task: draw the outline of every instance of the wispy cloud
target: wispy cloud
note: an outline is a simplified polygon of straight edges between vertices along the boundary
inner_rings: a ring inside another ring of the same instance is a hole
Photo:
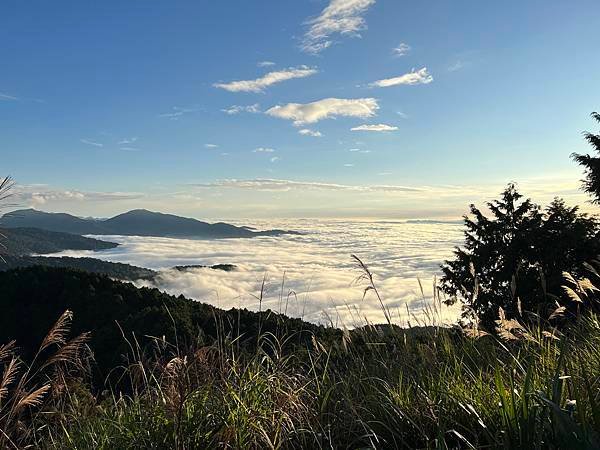
[[[132,152],[136,152],[140,151],[140,149],[136,147],[124,146],[126,147],[120,147],[120,150]]]
[[[465,66],[464,62],[460,60],[457,60],[457,61],[450,65],[447,70],[450,72],[453,72],[458,71],[464,68]]]
[[[159,114],[159,117],[167,118],[171,120],[178,120],[183,116],[197,111],[197,109],[191,108],[186,108],[182,107],[174,106],[171,112]]]
[[[276,63],[271,61],[261,61],[257,63],[258,68],[259,67],[270,67],[276,65]]]
[[[20,98],[10,95],[0,92],[0,101],[16,101]]]
[[[381,132],[385,132],[394,131],[398,130],[398,127],[385,124],[365,124],[351,128],[351,131],[360,131]]]
[[[213,84],[214,87],[226,90],[232,92],[252,92],[257,93],[264,92],[265,89],[270,86],[288,80],[307,77],[316,74],[318,71],[314,68],[306,66],[299,66],[299,67],[270,72],[263,76],[253,80],[242,80],[225,83],[217,83]]]
[[[308,189],[313,190],[352,191],[371,192],[426,192],[427,188],[414,187],[394,185],[374,185],[368,186],[339,184],[322,182],[302,181],[275,179],[259,179],[238,180],[234,179],[217,180],[211,183],[193,184],[193,186],[204,188],[228,188],[243,189],[265,191],[288,191],[293,189],[304,190]]]
[[[17,204],[25,204],[33,206],[38,206],[47,204],[53,202],[61,203],[73,201],[88,201],[95,202],[104,201],[108,202],[138,199],[144,197],[144,194],[132,192],[90,192],[68,189],[58,189],[47,186],[33,185],[20,185],[15,188],[14,195]]]
[[[417,71],[412,71],[397,77],[386,79],[382,79],[374,82],[369,85],[372,87],[388,87],[400,85],[407,85],[428,84],[433,81],[433,78],[425,67]]]
[[[310,123],[315,123],[321,120],[340,116],[351,117],[366,118],[374,116],[379,108],[376,98],[341,99],[339,98],[328,98],[306,104],[294,103],[289,103],[285,105],[279,105],[271,108],[265,112],[271,116],[294,121],[294,125],[299,126]]]
[[[132,137],[130,138],[125,138],[121,140],[116,144],[118,145],[126,145],[135,143],[138,139],[138,137]]]
[[[356,165],[352,163],[347,163],[343,165],[345,166],[343,167],[353,167]]]
[[[213,149],[220,147],[216,144],[212,143],[208,143],[204,144],[205,149],[206,148]]]
[[[398,57],[404,56],[408,54],[410,52],[411,48],[408,44],[404,43],[400,43],[397,47],[393,48],[392,51],[393,56]]]
[[[310,27],[303,38],[301,45],[301,49],[308,53],[317,54],[329,47],[333,44],[333,36],[346,36],[360,37],[360,31],[366,29],[366,22],[364,16],[369,8],[375,3],[375,0],[330,0],[329,5],[316,18],[310,19],[305,23]]]
[[[257,102],[256,104],[241,106],[243,105],[233,105],[227,108],[220,110],[230,115],[235,115],[243,112],[252,113],[257,113],[261,112],[260,110],[260,106]]]
[[[90,139],[80,139],[80,142],[87,145],[98,147],[104,147],[104,144],[94,141]]]
[[[363,153],[368,154],[366,153],[371,153],[371,150],[365,149],[356,148],[352,148],[348,150],[350,151],[348,152],[359,153]]]
[[[275,149],[266,147],[259,147],[255,149],[252,151],[255,153],[271,153],[275,152]]]
[[[316,137],[322,137],[322,133],[319,131],[314,130],[306,128],[305,128],[298,130],[298,133],[302,135]]]
[[[278,156],[274,156],[270,158],[270,162],[273,163],[278,162],[281,158]]]

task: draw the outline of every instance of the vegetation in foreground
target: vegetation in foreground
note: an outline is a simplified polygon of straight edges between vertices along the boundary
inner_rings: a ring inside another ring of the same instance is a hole
[[[494,335],[475,328],[457,329],[426,327],[404,330],[391,326],[370,326],[320,337],[317,330],[298,346],[297,334],[282,326],[257,334],[254,347],[237,345],[244,336],[227,334],[224,322],[215,318],[215,338],[184,345],[176,332],[172,342],[161,336],[149,337],[142,345],[134,333],[121,336],[128,347],[117,381],[109,377],[100,389],[90,384],[89,367],[93,363],[87,345],[91,336],[83,334],[69,341],[66,334],[72,313],[64,313],[42,342],[28,366],[20,359],[13,343],[0,347],[0,359],[3,369],[0,388],[0,444],[4,447],[103,449],[116,448],[194,449],[199,448],[571,448],[594,449],[600,441],[600,322],[596,313],[588,312],[560,331],[548,320],[531,321],[506,318],[501,309]],[[576,301],[584,305],[596,301],[597,287],[582,285]]]

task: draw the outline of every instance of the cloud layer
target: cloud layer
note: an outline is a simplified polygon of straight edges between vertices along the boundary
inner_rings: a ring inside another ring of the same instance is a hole
[[[298,78],[304,78],[316,74],[318,70],[305,66],[301,66],[296,68],[292,68],[270,72],[259,78],[251,80],[242,80],[225,83],[217,83],[213,84],[214,87],[223,89],[232,92],[252,92],[257,93],[264,92],[265,89],[270,86],[285,81]]]
[[[174,295],[180,294],[224,308],[241,307],[258,310],[260,302],[253,296],[259,293],[263,277],[267,280],[262,306],[315,322],[326,323],[331,320],[335,325],[354,326],[364,324],[365,318],[374,323],[385,320],[376,299],[370,295],[362,299],[364,285],[355,282],[360,273],[349,254],[357,254],[370,268],[386,305],[392,312],[395,321],[402,324],[415,320],[408,315],[423,317],[423,308],[430,303],[420,295],[417,278],[422,280],[427,298],[430,294],[432,282],[441,261],[451,256],[454,245],[462,241],[462,227],[452,224],[415,224],[398,221],[295,220],[243,223],[260,229],[271,228],[295,229],[304,233],[296,236],[217,240],[186,240],[138,237],[110,237],[106,238],[124,244],[114,249],[91,254],[96,257],[158,269],[169,268],[176,265],[233,263],[239,270],[228,272],[200,268],[186,273],[167,271],[156,281],[156,286]],[[457,317],[457,309],[443,309],[442,316],[449,322]],[[88,252],[64,252],[71,255],[90,256]],[[153,285],[147,281],[138,285]]]
[[[340,116],[349,117],[368,118],[374,116],[379,108],[378,101],[374,98],[361,98],[353,99],[331,98],[327,98],[313,102],[304,104],[298,103],[290,103],[273,107],[267,110],[265,113],[271,116],[293,121],[295,125],[300,126],[306,124],[315,123],[321,120]]]
[[[319,53],[332,45],[332,40],[333,36],[360,36],[360,31],[366,29],[366,21],[363,17],[371,6],[375,4],[375,0],[331,0],[328,6],[315,18],[306,22],[309,28],[304,37],[300,48],[305,52],[315,54]]]

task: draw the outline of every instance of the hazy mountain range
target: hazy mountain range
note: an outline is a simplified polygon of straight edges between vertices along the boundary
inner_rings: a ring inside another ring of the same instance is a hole
[[[6,228],[25,227],[82,235],[119,235],[193,238],[246,238],[260,236],[273,236],[295,232],[279,230],[256,231],[248,227],[241,227],[221,222],[215,223],[208,223],[194,219],[140,209],[134,210],[106,219],[82,218],[64,213],[49,213],[31,209],[24,209],[11,212],[4,215],[0,220],[0,227]]]

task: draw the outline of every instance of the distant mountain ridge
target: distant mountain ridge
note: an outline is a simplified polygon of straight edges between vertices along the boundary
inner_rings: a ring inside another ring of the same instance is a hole
[[[4,214],[0,219],[0,228],[7,228],[26,227],[82,235],[117,235],[142,236],[192,238],[246,238],[260,236],[275,236],[283,234],[296,234],[296,232],[281,230],[255,231],[247,227],[242,227],[220,222],[212,224],[194,219],[140,209],[129,211],[104,220],[81,218],[65,213],[49,213],[32,209],[25,209]]]

